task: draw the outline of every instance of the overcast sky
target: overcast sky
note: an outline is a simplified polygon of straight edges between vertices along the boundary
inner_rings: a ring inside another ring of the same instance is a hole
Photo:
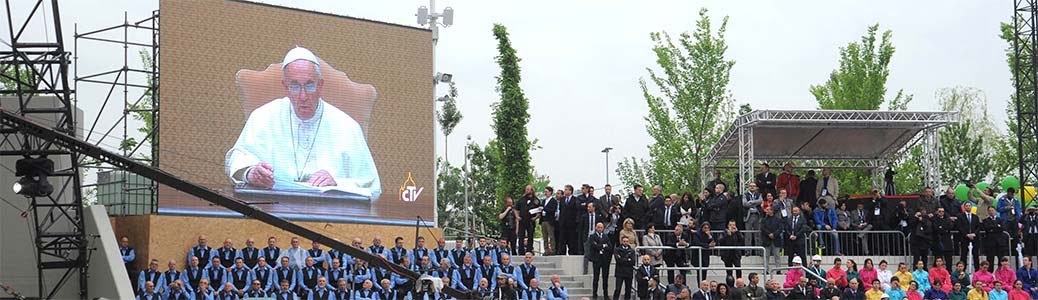
[[[491,33],[492,23],[506,24],[522,62],[523,88],[530,102],[529,138],[538,140],[543,149],[531,153],[536,170],[550,176],[554,185],[588,183],[599,186],[605,181],[605,159],[599,150],[612,146],[611,164],[624,157],[646,157],[650,140],[643,125],[647,110],[637,82],[655,62],[648,33],[663,30],[675,34],[693,29],[700,7],[707,7],[716,27],[728,15],[727,57],[735,61],[729,87],[737,103],[749,103],[756,109],[816,109],[816,102],[808,91],[809,85],[823,83],[838,63],[838,48],[858,39],[870,24],[879,23],[882,30],[892,29],[896,49],[887,86],[891,97],[899,89],[916,96],[909,109],[936,110],[935,91],[945,87],[966,86],[983,90],[996,123],[1004,128],[1006,98],[1013,92],[1005,55],[1006,44],[998,38],[1000,22],[1009,20],[1012,1],[640,1],[437,1],[437,11],[448,5],[455,9],[455,25],[441,30],[441,39],[435,53],[438,71],[454,74],[460,94],[459,105],[465,117],[448,141],[450,161],[460,164],[466,135],[483,144],[492,137],[490,104],[498,99],[494,77],[500,72],[494,61],[497,45]],[[159,7],[157,1],[61,1],[65,41],[72,41],[73,24],[78,23],[81,32],[120,24],[125,10],[132,21],[142,19]],[[414,26],[417,6],[430,4],[426,1],[267,1],[262,2]],[[82,43],[79,48],[80,76],[121,66],[123,49],[102,46],[97,43]],[[78,96],[91,124],[107,88],[80,85]],[[110,125],[119,112],[107,109],[98,128]],[[437,138],[437,156],[443,156],[443,135]],[[146,34],[130,34],[144,42],[151,38]]]

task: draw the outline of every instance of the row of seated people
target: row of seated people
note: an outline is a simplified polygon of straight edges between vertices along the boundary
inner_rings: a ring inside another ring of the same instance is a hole
[[[968,272],[966,262],[959,261],[952,272],[948,272],[942,258],[935,258],[935,263],[928,269],[922,260],[916,262],[914,269],[910,271],[905,263],[900,263],[896,271],[887,270],[888,264],[885,260],[879,262],[878,268],[874,267],[872,259],[865,259],[863,268],[859,269],[853,260],[848,259],[845,269],[841,258],[835,258],[831,269],[822,268],[821,256],[815,255],[811,265],[806,268],[812,275],[799,268],[792,269],[786,275],[786,279],[781,287],[803,295],[806,291],[816,297],[807,299],[829,299],[833,296],[839,296],[843,299],[880,299],[881,294],[887,295],[891,300],[912,299],[964,299],[971,294],[984,297],[978,299],[1003,299],[1038,299],[1038,270],[1033,268],[1029,257],[1022,258],[1022,266],[1016,269],[1010,266],[1008,258],[1002,258],[998,269],[991,269],[988,261],[981,261],[978,270],[972,273]],[[795,267],[801,267],[801,261],[798,256],[793,262]],[[1008,296],[1016,294],[1016,298]]]
[[[351,290],[363,290],[364,282],[369,280],[375,283],[388,282],[388,289],[376,283],[371,288],[382,293],[405,292],[413,290],[414,282],[382,268],[369,266],[368,262],[334,250],[324,251],[317,242],[308,251],[291,251],[300,247],[298,238],[292,238],[292,248],[280,251],[275,244],[263,249],[255,249],[248,241],[249,247],[219,252],[224,249],[233,249],[230,240],[226,241],[224,248],[212,249],[205,245],[205,236],[200,236],[199,245],[190,249],[187,268],[178,271],[176,261],[168,261],[166,272],[159,270],[159,260],[152,260],[148,268],[138,273],[136,285],[138,294],[146,294],[149,281],[160,294],[174,289],[169,286],[178,280],[187,294],[216,290],[208,287],[223,287],[228,286],[240,295],[244,295],[254,283],[259,284],[259,289],[269,293],[281,289],[280,282],[288,283],[287,289],[299,295],[309,295],[320,286],[321,278],[337,289],[340,282]],[[403,247],[403,238],[397,237],[393,248],[385,249],[376,237],[371,247],[364,248],[359,239],[354,239],[352,246],[376,255],[389,262],[420,274],[450,279],[449,286],[462,291],[477,290],[480,279],[487,279],[489,290],[498,289],[498,282],[492,279],[502,276],[515,282],[517,292],[533,291],[532,282],[540,278],[539,270],[532,263],[532,253],[527,253],[523,263],[516,265],[512,264],[507,245],[491,246],[486,239],[480,239],[479,246],[469,249],[460,240],[451,251],[443,249],[444,242],[440,240],[438,249],[430,250],[424,248],[424,238],[418,238],[417,248],[408,250]],[[281,252],[273,264],[268,264],[267,253]],[[303,264],[293,264],[293,253],[306,253],[302,258],[298,258]],[[565,294],[565,288],[560,285],[548,289],[558,289],[552,294]],[[200,288],[203,278],[208,282],[207,288]],[[207,261],[194,254],[211,256]],[[228,266],[222,256],[234,262]],[[482,257],[480,265],[472,257]],[[267,244],[272,244],[277,241],[272,237]],[[417,258],[419,263],[412,263],[412,257]],[[441,257],[438,261],[432,257]]]
[[[340,279],[335,286],[328,284],[326,277],[320,276],[316,287],[310,290],[300,291],[293,289],[289,280],[282,280],[275,290],[265,290],[259,280],[253,280],[247,290],[240,291],[230,282],[224,283],[220,289],[211,288],[209,279],[201,279],[196,291],[189,291],[183,280],[177,280],[163,289],[156,289],[156,285],[150,281],[145,282],[145,288],[136,300],[237,300],[241,299],[318,300],[450,300],[456,299],[445,292],[400,290],[392,288],[390,279],[383,279],[379,285],[374,285],[372,279],[365,279],[360,289],[355,289],[344,279]],[[552,276],[552,286],[547,289],[541,288],[537,279],[531,279],[529,288],[521,289],[516,282],[502,273],[495,281],[496,288],[492,288],[488,278],[481,278],[472,297],[479,299],[549,300],[565,300],[569,298],[567,290],[562,286],[558,275]],[[451,280],[448,276],[440,279],[444,285],[451,285]]]

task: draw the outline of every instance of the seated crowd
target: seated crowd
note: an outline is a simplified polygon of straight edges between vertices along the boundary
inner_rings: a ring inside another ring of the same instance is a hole
[[[236,249],[231,239],[225,240],[222,247],[216,248],[207,245],[206,236],[199,236],[197,245],[187,251],[187,268],[179,269],[176,260],[168,261],[166,270],[160,270],[160,261],[151,260],[148,268],[139,272],[135,285],[139,299],[212,300],[262,298],[316,300],[360,300],[403,299],[427,300],[454,299],[446,294],[416,289],[416,281],[336,250],[326,250],[314,241],[309,249],[300,248],[300,238],[293,237],[289,248],[280,248],[275,237],[268,238],[266,248],[256,248],[253,239],[246,239],[246,248]],[[406,250],[402,236],[395,238],[393,247],[385,247],[377,236],[370,246],[364,246],[359,238],[353,239],[351,246],[375,255],[388,263],[442,280],[443,285],[463,291],[475,291],[480,299],[568,299],[568,292],[556,274],[547,285],[540,285],[540,273],[532,263],[533,255],[527,251],[521,263],[511,262],[511,251],[504,240],[495,245],[484,238],[479,239],[478,246],[469,248],[461,241],[456,242],[453,249],[448,249],[441,238],[435,248],[426,248],[424,237],[418,237],[416,247]]]
[[[728,277],[722,293],[743,291],[737,282],[742,280],[741,260],[748,251],[730,248],[744,246],[763,246],[776,261],[768,264],[777,267],[779,257],[784,255],[791,274],[785,284],[775,286],[781,295],[794,292],[801,274],[800,262],[807,260],[809,251],[835,256],[908,256],[921,263],[920,267],[939,265],[946,275],[953,272],[951,263],[954,256],[982,274],[996,269],[980,270],[985,266],[993,266],[1005,258],[1038,255],[1038,216],[1033,206],[1024,210],[1012,187],[997,197],[993,189],[969,186],[968,199],[959,199],[951,188],[938,198],[931,187],[926,187],[920,195],[897,195],[893,185],[893,174],[888,172],[885,186],[867,195],[853,197],[839,194],[839,183],[829,168],[823,168],[818,179],[814,170],[808,170],[803,181],[788,163],[779,176],[772,174],[767,164],[762,164],[760,173],[744,185],[747,191],[741,194],[730,191],[718,172],[701,192],[664,195],[660,186],[653,186],[651,195],[645,195],[642,186],[634,184],[632,193],[624,197],[612,193],[610,184],[605,186],[605,194],[597,197],[594,186],[583,184],[577,196],[572,185],[558,191],[546,186],[541,199],[529,185],[517,205],[509,198],[498,216],[504,238],[521,249],[532,249],[532,226],[539,221],[546,255],[583,255],[593,266],[592,292],[596,299],[600,289],[608,298],[609,267],[616,261],[614,299],[636,280],[636,292],[642,299],[654,298],[649,291],[664,283],[653,276],[643,276],[665,268],[667,284],[684,283],[684,274],[690,274],[699,280],[706,279],[712,256],[719,256]],[[858,281],[849,276],[836,281],[841,293],[849,289],[854,300],[858,288],[865,296],[875,278],[871,260],[867,262]],[[1021,277],[1021,290],[1038,299],[1038,276]],[[624,247],[634,248],[635,255],[647,255],[648,262],[629,261],[622,252]],[[826,281],[808,280],[818,298]],[[919,281],[917,290],[923,295],[935,285],[931,282]],[[997,290],[994,281],[985,281],[981,291]],[[967,279],[960,289],[964,293],[977,288]],[[1003,290],[1011,295],[1015,280],[1008,280]],[[952,284],[946,282],[941,288],[954,295]],[[1022,274],[1031,275],[1029,267],[1021,265]],[[898,282],[907,289],[911,284],[909,279]],[[808,249],[808,241],[816,241],[815,249]],[[850,281],[857,281],[857,288],[852,288]],[[678,287],[674,296],[682,298]],[[854,264],[851,274],[859,272]],[[1014,267],[1019,263],[1009,260]]]
[[[1024,210],[1012,187],[996,198],[994,191],[971,186],[967,199],[957,199],[953,189],[936,198],[930,186],[909,202],[895,192],[889,172],[886,186],[865,197],[839,196],[839,182],[826,167],[819,179],[811,169],[802,181],[788,163],[779,177],[771,173],[767,164],[762,164],[760,172],[741,195],[729,190],[718,171],[702,192],[664,195],[660,186],[653,186],[650,199],[637,184],[626,198],[613,193],[607,183],[604,196],[595,196],[595,187],[585,184],[576,196],[571,184],[558,191],[546,186],[540,198],[529,185],[517,203],[507,197],[498,216],[502,237],[495,243],[482,237],[475,246],[458,240],[451,250],[439,239],[435,248],[428,249],[420,237],[415,248],[406,250],[399,236],[392,247],[383,246],[377,237],[366,248],[358,238],[351,245],[381,257],[389,263],[441,279],[444,285],[498,299],[568,299],[568,292],[555,275],[546,289],[533,262],[535,224],[541,227],[544,255],[582,255],[592,266],[592,295],[597,300],[600,289],[608,300],[609,269],[615,262],[613,299],[630,299],[632,291],[641,299],[1032,299],[1038,299],[1038,271],[1032,270],[1030,257],[1038,255],[1038,214],[1033,206]],[[218,250],[208,246],[203,236],[187,255],[187,267],[180,271],[172,260],[163,273],[157,260],[138,275],[137,288],[143,300],[160,294],[162,299],[233,299],[263,296],[281,299],[448,299],[447,295],[416,292],[414,281],[334,250],[325,251],[315,242],[310,249],[301,249],[297,238],[292,239],[290,248],[282,250],[272,236],[266,248],[257,249],[249,238],[244,249],[235,249],[229,238]],[[750,251],[731,247],[762,246],[774,262],[765,262],[774,268],[785,255],[788,272],[784,283],[768,280],[762,288],[758,272],[743,278],[741,260]],[[897,272],[888,271],[884,260],[875,269],[871,259],[865,259],[861,270],[853,260],[836,258],[829,271],[822,268],[821,256],[812,256],[810,267],[801,266],[808,257],[807,241],[815,239],[825,255],[875,256],[912,254],[915,271],[900,263]],[[723,283],[706,280],[712,256],[719,256],[727,276]],[[699,288],[684,284],[689,275],[699,280]],[[523,262],[515,265],[510,256],[524,254]],[[1024,257],[1017,269],[1011,257]],[[660,278],[661,268],[666,270],[666,282]]]

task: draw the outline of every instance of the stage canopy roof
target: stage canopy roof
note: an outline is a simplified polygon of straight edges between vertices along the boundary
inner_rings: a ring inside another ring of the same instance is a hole
[[[774,165],[780,162],[808,161],[819,166],[829,166],[839,168],[866,168],[882,174],[888,164],[895,160],[899,153],[918,143],[923,143],[927,173],[936,182],[939,177],[936,161],[938,145],[936,129],[959,121],[959,112],[883,111],[846,111],[824,110],[788,111],[780,110],[757,110],[738,117],[718,141],[704,160],[704,176],[710,170],[721,166],[723,161],[737,161],[734,167],[738,167],[745,178],[751,178],[755,162],[767,161]],[[931,182],[928,176],[927,183]]]

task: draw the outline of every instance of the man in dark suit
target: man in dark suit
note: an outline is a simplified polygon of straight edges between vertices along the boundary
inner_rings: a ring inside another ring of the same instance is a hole
[[[576,198],[573,194],[573,185],[565,185],[563,196],[559,201],[559,209],[560,213],[559,220],[559,237],[560,241],[559,246],[555,253],[561,255],[567,254],[567,248],[570,255],[576,255],[580,249],[577,232],[580,230],[575,230],[577,223],[577,215],[581,214],[581,211],[578,211],[579,204]]]
[[[791,266],[795,256],[800,256],[802,260],[806,260],[805,255],[805,239],[810,229],[807,223],[807,217],[802,215],[801,215],[799,207],[793,207],[791,216],[790,216],[785,224],[787,228],[783,234],[787,236],[784,244],[787,256],[789,255],[788,261]]]
[[[654,185],[652,188],[652,195],[650,198],[648,209],[646,211],[647,217],[646,219],[651,222],[656,219],[655,213],[660,210],[665,204],[665,197],[662,193],[662,187],[659,185]]]
[[[626,201],[623,206],[622,212],[623,217],[621,219],[625,220],[629,218],[635,221],[635,227],[638,229],[645,229],[647,225],[644,221],[646,207],[648,206],[648,200],[643,193],[643,187],[639,184],[634,185],[634,193],[628,196]]]
[[[663,241],[663,245],[666,246],[680,248],[685,248],[689,247],[692,240],[690,234],[684,231],[684,228],[680,224],[673,227],[674,232],[664,234]],[[667,267],[687,267],[687,263],[689,260],[686,254],[689,251],[681,250],[664,250],[662,253],[663,259]],[[668,282],[674,282],[674,270],[668,270]],[[664,228],[669,230],[669,227]]]
[[[612,255],[613,254],[612,247],[608,236],[604,232],[604,227],[603,223],[599,222],[595,224],[595,230],[588,238],[589,257],[593,267],[592,299],[597,299],[597,289],[600,277],[602,284],[602,291],[606,299],[608,299],[608,273]],[[593,209],[593,204],[589,204],[589,210]]]
[[[658,228],[671,228],[678,224],[681,216],[680,209],[675,203],[678,197],[676,194],[672,194],[664,200],[664,204],[658,209],[654,215],[653,224]]]
[[[777,180],[777,176],[770,172],[770,166],[766,163],[761,163],[761,172],[755,176],[755,182],[759,188],[762,193],[770,193],[777,194],[776,186]]]
[[[651,300],[666,300],[666,288],[658,283],[655,279],[650,278],[649,283],[648,297],[642,299]]]
[[[692,299],[697,300],[713,300],[719,298],[715,291],[711,291],[709,281],[705,280],[700,281],[699,290],[692,294]]]
[[[556,234],[556,229],[558,224],[559,210],[560,205],[558,200],[554,198],[554,189],[549,186],[544,189],[545,198],[543,201],[543,207],[542,216],[540,220],[542,236],[544,240],[546,255],[556,254],[555,252],[558,248],[558,237]]]
[[[584,254],[585,246],[587,246],[588,238],[595,233],[596,227],[595,229],[596,224],[605,221],[604,216],[598,214],[593,203],[591,203],[586,206],[584,213],[577,216],[577,224],[576,228],[570,230],[575,230],[578,237],[579,246],[577,255],[581,255]]]
[[[969,254],[969,246],[971,242],[973,245],[972,258],[973,262],[973,266],[979,266],[979,248],[982,247],[979,237],[979,233],[981,228],[981,220],[976,214],[972,213],[972,206],[970,202],[966,202],[963,204],[964,212],[963,218],[959,219],[958,226],[959,235],[966,237],[960,240],[960,250],[961,260],[965,261]]]
[[[615,286],[613,300],[619,300],[622,287],[625,295],[623,299],[631,299],[632,280],[634,276],[634,269],[637,255],[632,247],[630,247],[630,241],[628,237],[624,237],[620,239],[620,246],[616,247],[614,251],[614,255],[616,260],[616,267],[614,275],[615,281]]]
[[[649,279],[655,279],[658,283],[659,275],[657,268],[651,265],[651,258],[647,255],[643,255],[641,258],[642,264],[635,269],[635,277],[637,281],[637,294],[640,299],[645,299],[648,297],[649,283]]]
[[[610,213],[610,208],[614,205],[613,200],[612,189],[611,185],[607,184],[604,187],[604,195],[598,198],[595,204],[598,211],[601,215],[608,216]],[[623,227],[618,225],[617,225],[617,227]]]

